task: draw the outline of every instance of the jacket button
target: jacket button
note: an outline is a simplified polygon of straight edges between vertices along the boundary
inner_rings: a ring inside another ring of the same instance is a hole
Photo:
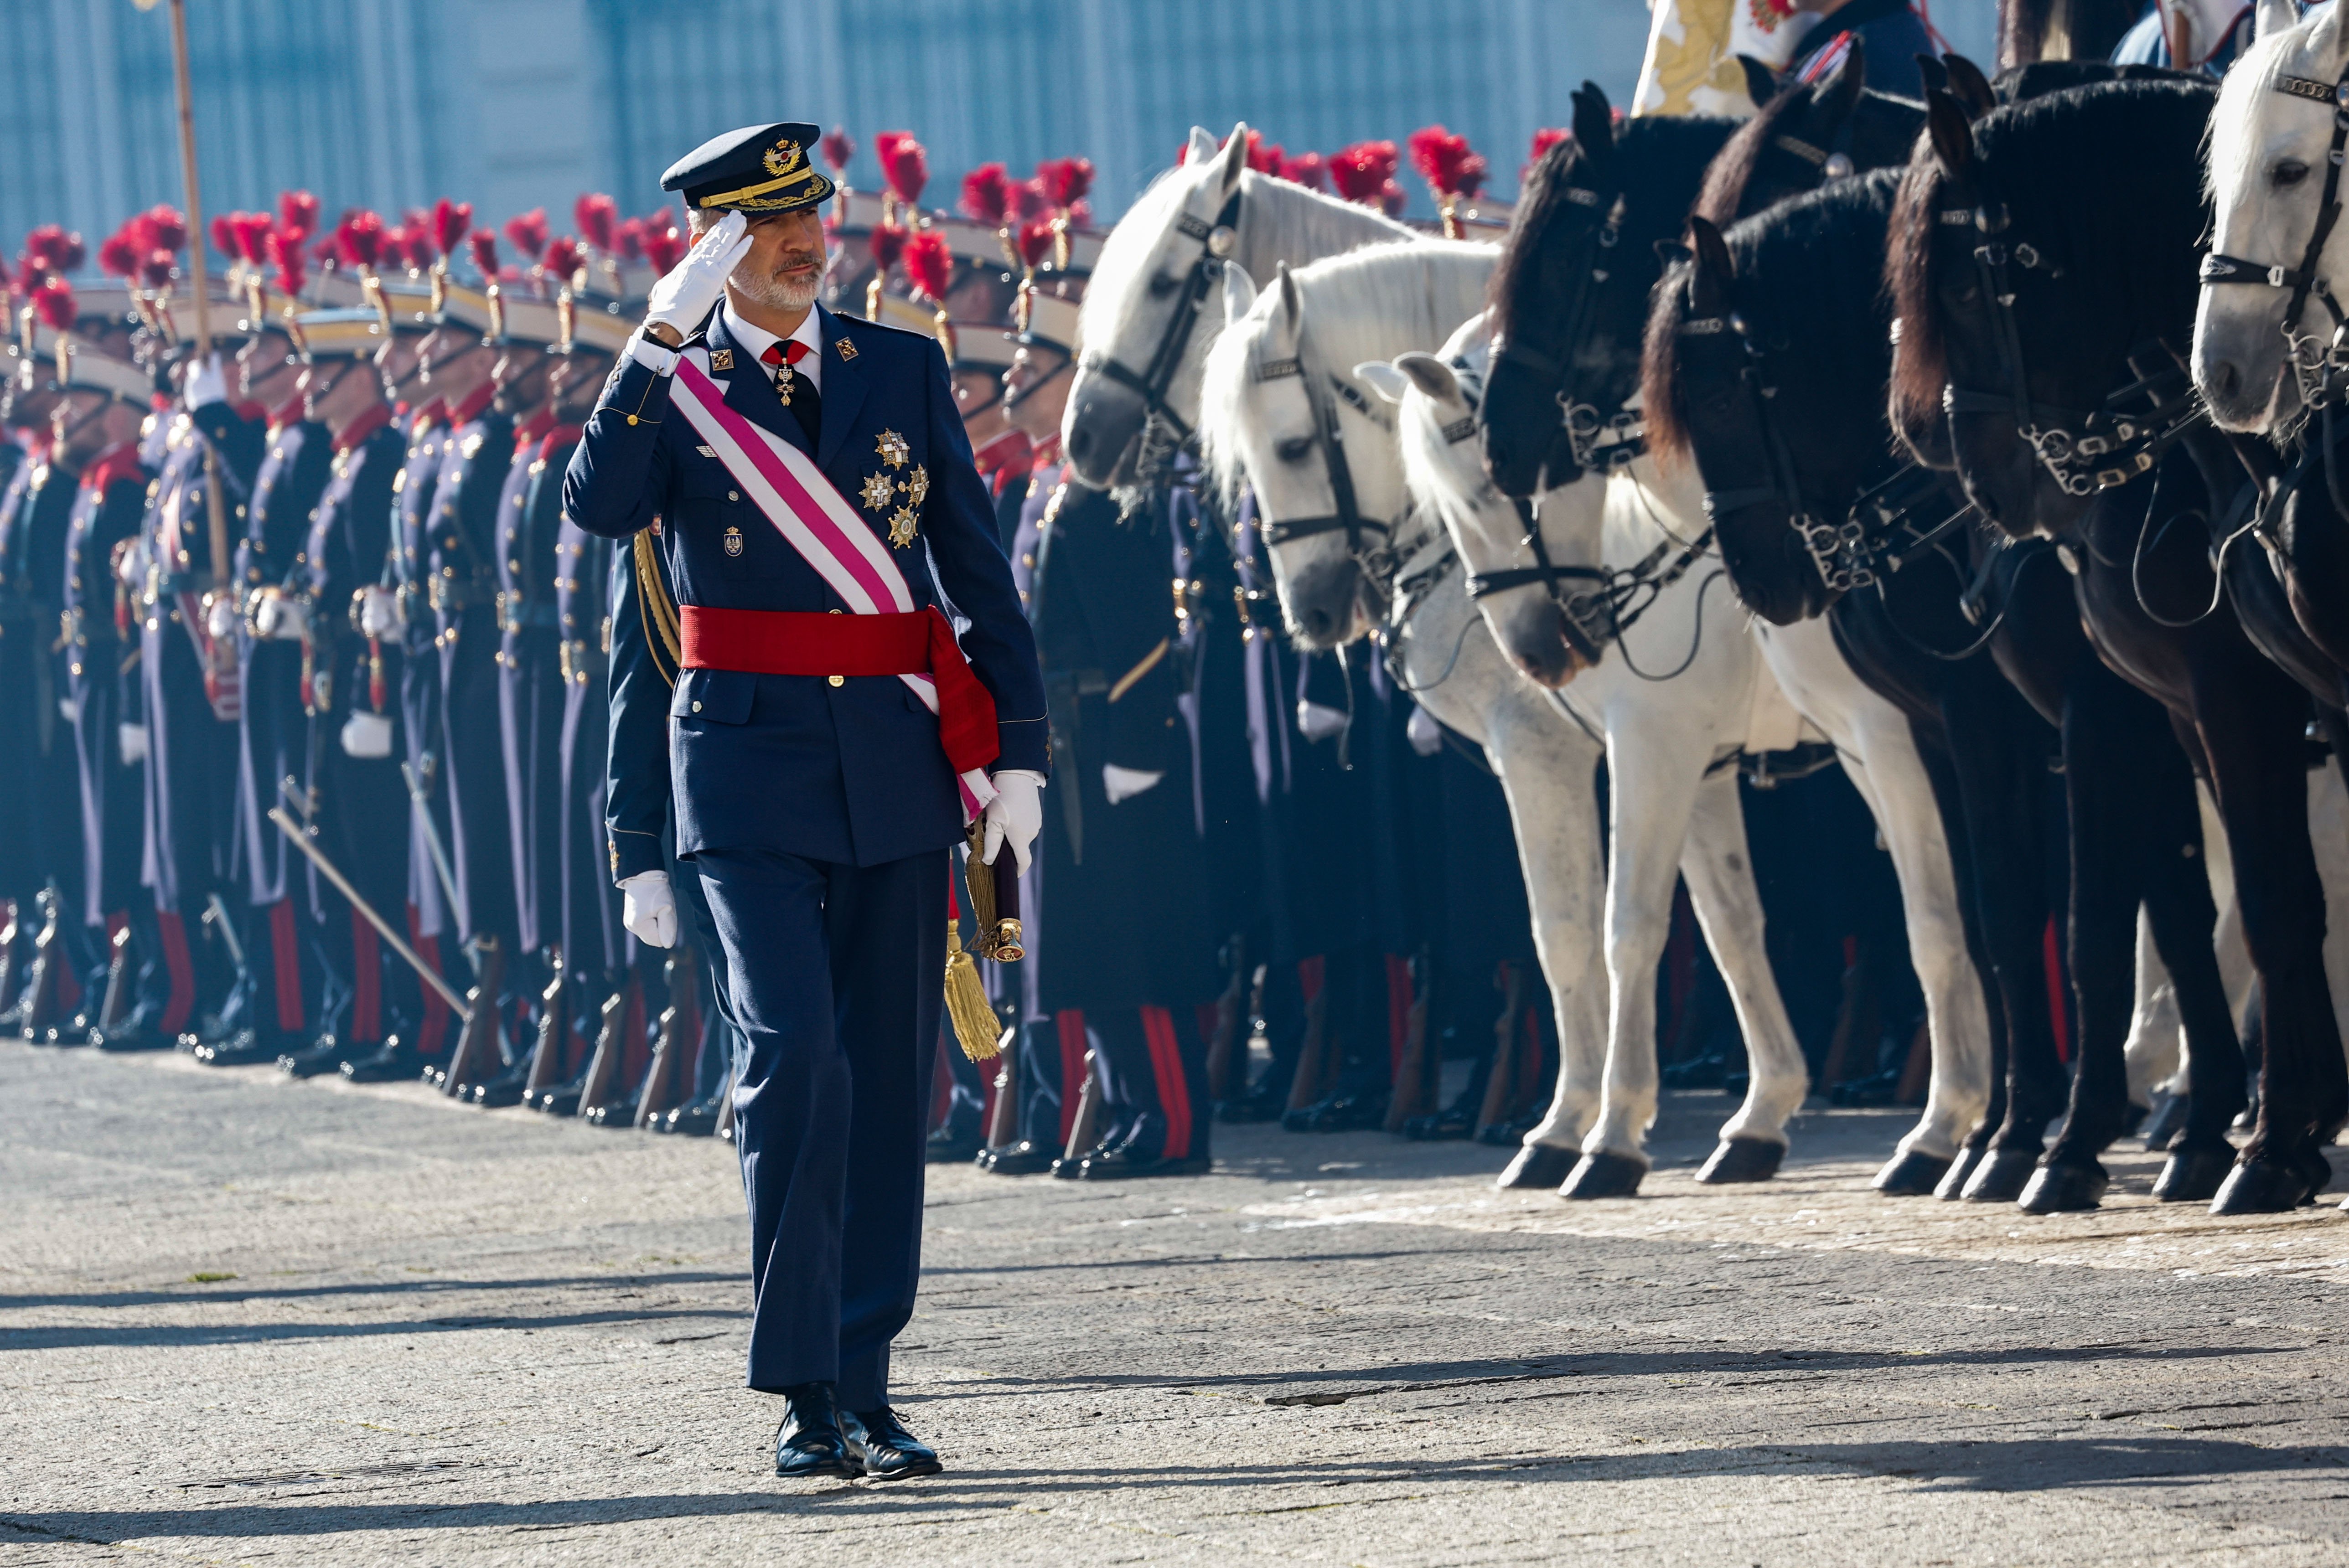
[[[842,687],[844,684],[844,677],[836,675],[827,677],[829,684],[834,687]]]
[[[696,701],[691,704],[692,711],[698,713],[701,710],[702,705],[699,701]]]
[[[728,500],[730,501],[739,501],[740,498],[738,491],[730,490],[728,493]]]

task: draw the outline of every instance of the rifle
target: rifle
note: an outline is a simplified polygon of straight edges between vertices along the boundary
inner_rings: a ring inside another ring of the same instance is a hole
[[[130,939],[130,927],[127,921],[110,938],[110,953],[104,994],[97,1026],[102,1034],[109,1034],[119,1029],[130,1002],[128,972],[128,954]]]
[[[574,1112],[583,1119],[600,1124],[610,1104],[625,1048],[626,1020],[629,1010],[630,989],[637,983],[632,973],[627,985],[607,995],[601,1008],[595,1045],[582,1083]]]
[[[0,926],[0,1007],[9,1006],[16,986],[18,964],[18,944],[22,933],[22,908],[17,901],[9,900],[6,923]]]
[[[560,949],[550,949],[552,979],[542,995],[542,1022],[523,1093],[523,1102],[537,1109],[561,1079],[567,1033],[566,978]]]
[[[995,1094],[986,1130],[986,1144],[990,1149],[1000,1149],[1016,1140],[1019,1124],[1019,1078],[1016,1051],[1011,1047],[1017,1037],[1017,1026],[1007,1027],[1000,1040],[999,1053],[995,1061],[996,1072],[993,1080]]]
[[[1495,1047],[1474,1136],[1481,1140],[1489,1128],[1507,1122],[1516,1075],[1516,1045],[1525,979],[1521,965],[1505,963],[1501,984],[1505,997],[1504,1008],[1495,1026]]]
[[[505,963],[502,945],[492,934],[479,938],[481,956],[474,987],[469,994],[469,1015],[447,1068],[443,1090],[451,1097],[466,1100],[503,1065],[498,1003]]]
[[[1062,1157],[1066,1162],[1074,1163],[1090,1152],[1100,1140],[1099,1129],[1102,1098],[1099,1091],[1094,1051],[1088,1047],[1083,1056],[1083,1076],[1070,1136]]]
[[[699,1038],[692,950],[682,944],[674,950],[666,966],[672,1004],[661,1014],[656,1047],[638,1096],[633,1124],[638,1130],[647,1130],[684,1098],[680,1088],[685,1074],[685,1058]]]
[[[1328,992],[1327,985],[1305,1004],[1306,1026],[1286,1108],[1289,1110],[1302,1109],[1315,1103],[1324,1094],[1323,1079],[1326,1075]]]
[[[62,899],[53,883],[37,895],[45,913],[44,924],[35,942],[35,954],[21,1010],[20,1037],[27,1041],[38,1040],[49,1026],[56,1009],[59,965],[66,960],[59,943]]]
[[[1233,1053],[1239,1037],[1238,1024],[1248,997],[1256,966],[1247,963],[1244,935],[1235,934],[1226,950],[1231,954],[1231,979],[1217,999],[1216,1026],[1206,1049],[1206,1071],[1210,1100],[1221,1101],[1228,1097]]]

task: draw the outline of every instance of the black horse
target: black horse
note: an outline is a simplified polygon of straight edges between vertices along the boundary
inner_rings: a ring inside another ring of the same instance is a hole
[[[2212,1202],[2217,1212],[2275,1212],[2309,1201],[2330,1179],[2323,1150],[2349,1117],[2349,1082],[2322,960],[2326,912],[2306,823],[2306,731],[2312,692],[2246,634],[2300,665],[2323,657],[2288,619],[2273,624],[2251,573],[2260,551],[2230,551],[2223,595],[2205,563],[2214,537],[2228,531],[2246,475],[2220,443],[2178,439],[2178,355],[2189,345],[2196,302],[2196,248],[2205,227],[2199,151],[2215,94],[2201,85],[2165,81],[2093,86],[2001,109],[1974,123],[1948,94],[1929,95],[1930,138],[1909,167],[1892,221],[1886,267],[1899,330],[1890,397],[1896,429],[1925,437],[1920,457],[1952,461],[1971,501],[2008,534],[2060,540],[2088,632],[2104,660],[2162,703],[2201,759],[2229,838],[2248,944],[2261,985],[2262,1087],[2254,1134]],[[2074,1116],[2047,1160],[2083,1187],[2094,1186],[2096,1128]],[[2119,1064],[2083,1057],[2082,1079],[2115,1075]],[[1946,448],[1930,435],[1946,412]]]
[[[1778,624],[1828,612],[1857,671],[1909,714],[1941,799],[1979,959],[1996,984],[1992,1032],[2002,1093],[1940,1190],[2042,1210],[2093,1205],[2097,1185],[2032,1173],[2066,1092],[2050,1021],[2041,935],[2049,913],[2042,872],[2055,826],[2044,809],[2047,769],[2059,735],[2072,832],[2071,958],[2085,1059],[2118,1063],[2130,1018],[2137,906],[2145,902],[2175,981],[2193,1048],[2189,1123],[2156,1191],[2168,1199],[2208,1200],[2234,1157],[2225,1131],[2244,1101],[2244,1072],[2216,966],[2192,775],[2160,707],[2106,671],[2086,642],[2069,585],[2044,542],[2003,547],[1896,454],[1882,415],[1891,357],[1878,283],[1899,173],[1885,170],[1798,199],[1722,233],[1701,218],[1692,221],[1692,259],[1657,291],[1642,381],[1651,443],[1698,463],[1724,558],[1742,600]],[[2104,1102],[2074,1106],[2071,1119],[2096,1129],[2090,1155],[2118,1132],[2128,1111],[2119,1075],[2083,1072],[2077,1085]],[[1855,500],[1901,487],[1917,499],[1907,529],[1887,528]]]

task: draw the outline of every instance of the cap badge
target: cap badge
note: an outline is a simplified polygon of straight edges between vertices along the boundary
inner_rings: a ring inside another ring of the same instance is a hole
[[[783,139],[765,153],[762,160],[767,170],[772,176],[781,177],[791,171],[800,161],[802,151],[798,145],[788,139]]]

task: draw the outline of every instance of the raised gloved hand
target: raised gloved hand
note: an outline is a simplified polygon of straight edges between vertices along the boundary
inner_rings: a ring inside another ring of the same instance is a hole
[[[1406,737],[1414,752],[1421,757],[1433,757],[1442,750],[1444,742],[1441,726],[1424,707],[1415,706],[1406,723]]]
[[[1042,817],[1040,792],[1045,781],[1041,774],[1021,769],[1004,769],[991,776],[999,795],[984,809],[981,861],[993,865],[999,847],[1008,841],[1013,851],[1017,871],[1024,873],[1032,862],[1032,845],[1040,830]]]
[[[652,285],[645,318],[646,325],[666,325],[681,337],[694,330],[721,300],[727,278],[750,245],[746,220],[740,211],[730,211],[697,241],[678,263]]]
[[[347,755],[356,759],[382,759],[390,757],[394,726],[388,716],[359,710],[350,715],[341,731],[340,743]]]
[[[1299,730],[1309,742],[1318,742],[1340,734],[1348,727],[1350,720],[1344,709],[1301,700],[1298,704],[1298,723]]]
[[[238,606],[232,596],[222,593],[212,600],[207,611],[207,631],[214,641],[233,638],[239,624]]]
[[[188,373],[183,389],[183,403],[190,411],[206,405],[228,402],[228,387],[220,355],[215,352]]]
[[[671,949],[678,941],[678,919],[672,887],[665,869],[639,872],[617,884],[624,894],[623,924],[641,943],[653,948]]]
[[[396,637],[404,624],[398,594],[379,586],[370,586],[361,590],[359,624],[362,634],[373,638]]]
[[[255,607],[254,620],[255,630],[263,639],[301,641],[306,631],[306,603],[300,598],[276,593],[262,595]]]
[[[1159,783],[1164,776],[1163,771],[1146,771],[1128,769],[1106,763],[1103,768],[1103,784],[1108,801],[1112,806],[1143,794]]]
[[[148,753],[148,735],[143,724],[118,724],[118,748],[122,764],[127,767],[137,766],[146,759]]]

